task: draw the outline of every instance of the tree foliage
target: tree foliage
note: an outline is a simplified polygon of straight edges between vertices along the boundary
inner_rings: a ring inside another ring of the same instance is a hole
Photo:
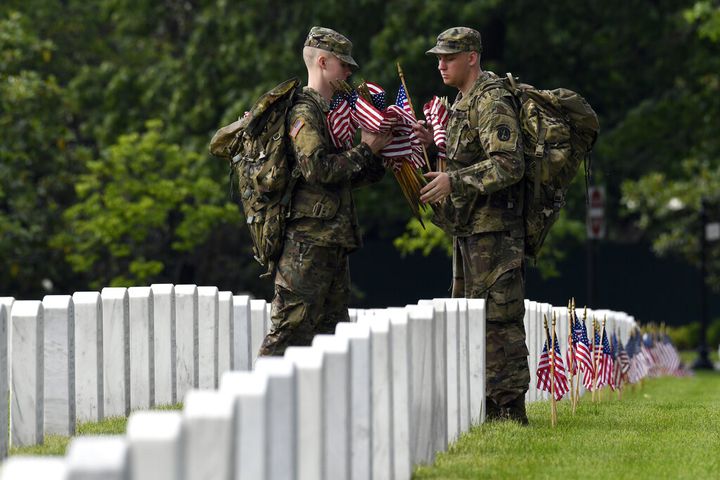
[[[702,193],[717,187],[719,141],[715,132],[720,105],[719,9],[710,0],[608,0],[604,2],[471,0],[460,3],[448,0],[259,1],[204,0],[151,2],[132,0],[78,1],[6,0],[0,4],[0,271],[0,288],[4,294],[38,296],[51,280],[59,291],[160,281],[206,283],[263,294],[270,287],[259,283],[241,213],[228,197],[227,165],[205,153],[212,132],[241,115],[261,93],[292,76],[305,76],[299,50],[311,25],[325,25],[345,33],[355,42],[354,55],[362,67],[353,80],[368,79],[382,84],[392,99],[399,84],[395,63],[401,62],[416,110],[434,94],[452,96],[456,93],[441,83],[435,59],[424,54],[440,31],[455,25],[473,26],[483,33],[482,67],[501,73],[510,71],[540,88],[568,87],[582,93],[599,113],[603,129],[595,151],[595,179],[607,184],[612,238],[625,242],[643,235],[659,239],[654,248],[660,253],[676,252],[693,261],[698,251],[682,233],[674,217],[659,207],[676,196],[690,211],[681,221],[691,221]],[[366,233],[389,240],[397,236],[400,250],[448,248],[448,240],[434,228],[418,229],[390,175],[381,184],[358,192],[357,204]],[[565,246],[583,240],[584,186],[575,182],[569,203],[544,252],[546,261],[537,265],[550,275]]]

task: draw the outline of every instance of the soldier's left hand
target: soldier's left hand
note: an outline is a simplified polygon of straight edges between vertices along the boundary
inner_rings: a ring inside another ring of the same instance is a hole
[[[438,203],[445,199],[451,192],[451,186],[448,174],[444,172],[429,172],[424,175],[424,177],[432,180],[420,190],[420,200],[424,203]]]

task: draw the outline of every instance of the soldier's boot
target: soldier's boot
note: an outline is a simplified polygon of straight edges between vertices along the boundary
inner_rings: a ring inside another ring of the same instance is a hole
[[[518,422],[522,425],[528,425],[529,423],[528,418],[526,412],[525,400],[525,396],[521,395],[510,402],[503,407],[505,417],[511,420],[514,420]]]
[[[485,421],[490,422],[499,420],[503,419],[501,407],[492,399],[490,397],[486,397],[486,416]]]

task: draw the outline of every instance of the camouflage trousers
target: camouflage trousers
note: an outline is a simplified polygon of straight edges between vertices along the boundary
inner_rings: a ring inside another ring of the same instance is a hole
[[[348,308],[350,285],[348,255],[345,248],[318,246],[287,238],[276,271],[274,297],[272,301],[272,328],[265,338],[258,355],[283,355],[287,346],[309,346],[316,334],[333,333],[338,322],[349,321]]]
[[[456,238],[453,265],[453,297],[481,298],[486,300],[486,369],[487,375],[486,390],[487,396],[500,406],[506,405],[525,394],[529,386],[530,377],[527,357],[529,353],[525,341],[526,337],[523,320],[525,311],[524,302],[525,293],[522,239],[515,239],[507,232],[492,232]]]

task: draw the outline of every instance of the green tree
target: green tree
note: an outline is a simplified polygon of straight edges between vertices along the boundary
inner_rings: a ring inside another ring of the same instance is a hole
[[[641,233],[651,239],[654,251],[659,255],[676,255],[695,265],[700,263],[700,234],[699,214],[702,198],[708,198],[711,205],[717,203],[720,189],[720,140],[717,135],[717,123],[720,116],[720,13],[720,7],[708,1],[701,1],[684,11],[684,17],[696,37],[696,48],[689,52],[686,72],[676,78],[673,86],[660,97],[650,99],[629,114],[626,122],[633,133],[643,128],[650,130],[652,136],[636,148],[646,150],[644,156],[651,165],[644,167],[649,171],[638,178],[625,181],[622,186],[624,211]],[[712,244],[709,254],[709,283],[716,291],[720,291],[720,247]],[[627,144],[629,139],[618,132],[618,144]]]
[[[16,10],[0,15],[0,269],[0,290],[18,296],[24,296],[43,290],[43,281],[53,280],[61,289],[71,283],[73,276],[64,263],[62,253],[51,251],[47,244],[50,232],[59,229],[61,212],[74,199],[70,180],[79,169],[70,151],[75,137],[66,125],[67,92],[52,72],[51,66],[56,56],[57,45],[38,34],[29,18]]]
[[[64,251],[69,262],[76,271],[87,273],[90,287],[140,285],[163,280],[178,283],[185,281],[213,284],[224,279],[210,266],[222,259],[222,253],[207,247],[222,245],[223,239],[244,237],[237,227],[241,222],[237,206],[226,201],[225,188],[208,175],[209,158],[166,141],[161,121],[148,121],[146,132],[123,135],[97,159],[86,162],[87,172],[79,176],[76,188],[78,202],[64,212],[66,229],[54,236],[52,245]],[[190,278],[183,278],[183,271],[191,272]]]

